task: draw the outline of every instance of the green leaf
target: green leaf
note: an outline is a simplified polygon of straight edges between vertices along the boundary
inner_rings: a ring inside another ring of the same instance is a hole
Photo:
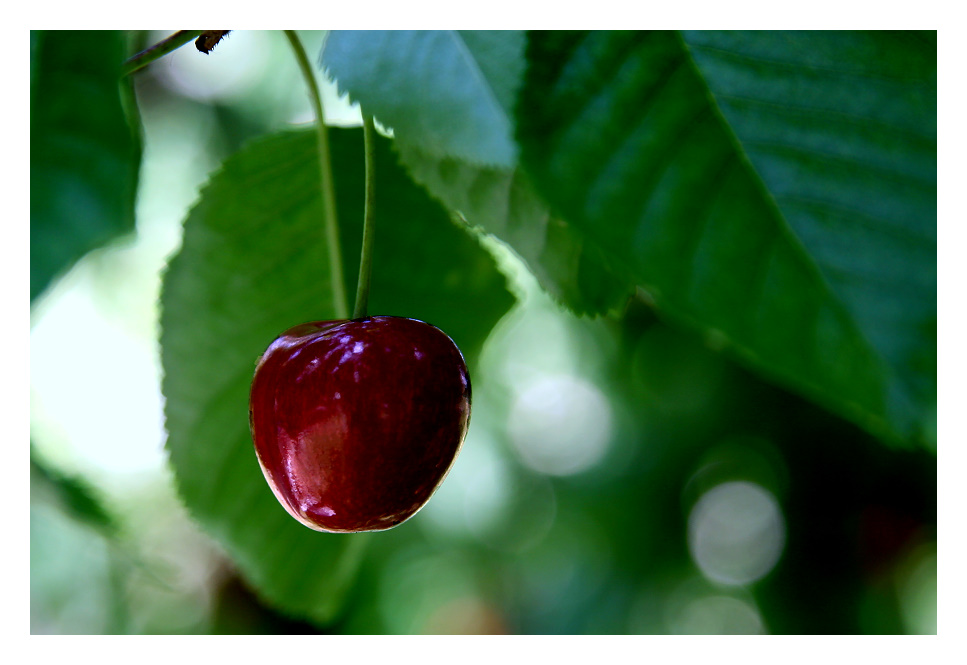
[[[527,265],[543,287],[562,305],[579,315],[594,315],[616,310],[624,304],[631,293],[628,277],[619,277],[597,247],[584,241],[562,218],[552,218],[546,204],[536,192],[526,174],[520,169],[487,168],[470,164],[456,158],[435,158],[414,147],[400,146],[400,159],[412,177],[449,208],[458,212],[471,224],[507,243]]]
[[[527,75],[517,107],[522,159],[542,195],[585,243],[596,245],[671,317],[705,332],[762,371],[891,441],[919,439],[929,430],[936,394],[936,39],[902,33],[687,33],[570,32],[530,34]]]
[[[77,521],[95,529],[103,535],[110,537],[116,536],[119,530],[118,524],[95,489],[83,477],[62,473],[37,453],[31,441],[30,456],[30,483],[31,499],[42,496],[61,509],[64,513]]]
[[[291,518],[274,498],[259,469],[248,430],[248,393],[257,358],[280,332],[301,322],[333,318],[314,132],[304,131],[275,135],[251,145],[227,160],[208,185],[186,221],[183,247],[165,274],[162,298],[162,353],[168,450],[182,497],[196,519],[225,546],[243,574],[267,601],[287,612],[324,623],[336,617],[351,586],[366,536],[323,534],[309,530]],[[491,328],[513,302],[502,277],[474,237],[453,225],[446,212],[406,177],[384,139],[377,144],[376,249],[370,306],[371,313],[405,315],[434,323],[452,336],[471,362]],[[363,201],[363,147],[361,130],[329,130],[347,276],[356,270]]]
[[[126,49],[123,31],[31,31],[31,72],[30,175],[31,241],[30,260],[31,300],[43,292],[50,282],[90,250],[134,229],[134,206],[140,160],[140,141],[129,127],[122,106],[119,73]]]
[[[455,157],[472,163],[510,167],[516,162],[516,146],[513,140],[512,108],[523,70],[524,33],[517,31],[335,31],[328,35],[321,57],[321,64],[337,81],[339,88],[385,125],[393,128],[397,140],[403,145],[415,145],[433,155]]]

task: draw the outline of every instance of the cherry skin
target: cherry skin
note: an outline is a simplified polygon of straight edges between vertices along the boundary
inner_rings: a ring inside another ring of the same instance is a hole
[[[330,532],[384,531],[410,518],[426,503],[451,468],[469,427],[471,386],[464,358],[452,340],[438,328],[423,322],[401,317],[376,316],[361,319],[313,322],[291,328],[271,343],[257,364],[250,397],[250,421],[256,454],[264,475],[276,497],[291,515],[311,529]]]

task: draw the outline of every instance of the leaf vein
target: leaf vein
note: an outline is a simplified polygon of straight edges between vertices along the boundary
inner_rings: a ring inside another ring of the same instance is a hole
[[[920,141],[928,143],[935,143],[937,134],[928,132],[920,133],[885,122],[877,118],[819,106],[809,106],[801,103],[783,102],[772,100],[766,100],[734,94],[724,93],[715,93],[715,97],[736,106],[763,106],[775,110],[784,110],[791,111],[797,114],[811,116],[815,121],[825,122],[831,119],[845,120],[853,124],[875,129],[902,139]]]
[[[775,199],[781,208],[796,208],[807,212],[819,209],[845,222],[849,222],[872,232],[892,237],[899,242],[912,244],[922,249],[936,250],[936,238],[917,233],[908,227],[895,225],[887,225],[886,220],[855,209],[836,204],[827,200],[822,200],[796,195],[784,194],[786,195],[775,195]]]
[[[660,76],[640,110],[637,123],[623,125],[625,133],[616,135],[615,143],[602,149],[606,157],[587,189],[586,199],[593,199],[595,190],[606,188],[608,183],[615,178],[614,171],[620,170],[619,166],[628,146],[632,146],[639,137],[641,132],[651,129],[650,111],[657,106],[662,95],[686,60],[682,58],[673,62]],[[634,203],[635,217],[640,219],[644,215],[647,203],[651,199],[660,180],[661,174],[665,172],[692,132],[701,125],[702,118],[709,110],[708,105],[702,105],[692,117],[678,125],[676,135],[664,143],[662,153],[653,156],[649,162],[651,178],[646,188],[641,187]],[[580,127],[581,123],[576,121],[575,126]]]
[[[801,156],[815,159],[815,161],[826,161],[851,167],[857,167],[887,179],[906,184],[915,184],[918,188],[929,189],[935,189],[935,180],[922,176],[917,176],[878,164],[874,164],[862,159],[842,154],[837,154],[815,148],[775,141],[759,140],[746,140],[742,144],[749,148],[757,148],[760,152],[778,155]]]

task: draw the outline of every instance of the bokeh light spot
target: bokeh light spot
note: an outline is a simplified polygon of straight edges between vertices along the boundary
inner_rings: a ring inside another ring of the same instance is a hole
[[[604,457],[611,439],[612,413],[606,397],[596,386],[580,378],[563,375],[545,377],[535,382],[520,393],[513,404],[508,419],[508,434],[524,465],[542,473],[559,476],[572,475],[589,469]]]
[[[493,334],[486,353],[487,364],[495,373],[495,378],[508,389],[515,391],[518,386],[528,385],[550,373],[575,373],[578,369],[577,359],[578,351],[566,322],[551,309],[540,307],[517,309],[503,319]]]
[[[937,635],[937,556],[935,544],[931,543],[917,548],[903,565],[898,582],[898,591],[901,613],[907,634]]]
[[[701,635],[760,634],[765,632],[761,618],[757,610],[744,600],[727,596],[710,595],[693,599],[681,608],[671,623],[670,630],[672,634]]]
[[[785,524],[778,503],[772,494],[756,484],[742,481],[724,483],[711,489],[700,498],[690,514],[688,526],[688,546],[694,561],[705,576],[712,581],[727,585],[746,585],[761,579],[773,568],[778,561],[785,543]]]

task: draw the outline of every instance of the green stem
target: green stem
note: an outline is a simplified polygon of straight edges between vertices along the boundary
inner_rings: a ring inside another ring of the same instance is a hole
[[[330,272],[335,318],[346,319],[349,312],[347,303],[335,200],[335,192],[331,164],[328,137],[319,90],[313,71],[302,45],[295,31],[287,30],[284,33],[292,48],[309,91],[316,119],[320,181],[324,210],[324,223],[329,259]]]
[[[201,35],[203,31],[187,31],[183,30],[175,33],[163,40],[128,59],[122,66],[121,76],[127,76],[139,70],[154,61],[177,49]]]
[[[353,319],[364,318],[367,314],[367,309],[371,278],[375,228],[374,212],[375,206],[375,148],[376,132],[373,117],[364,114],[365,187],[364,224],[359,276]]]

